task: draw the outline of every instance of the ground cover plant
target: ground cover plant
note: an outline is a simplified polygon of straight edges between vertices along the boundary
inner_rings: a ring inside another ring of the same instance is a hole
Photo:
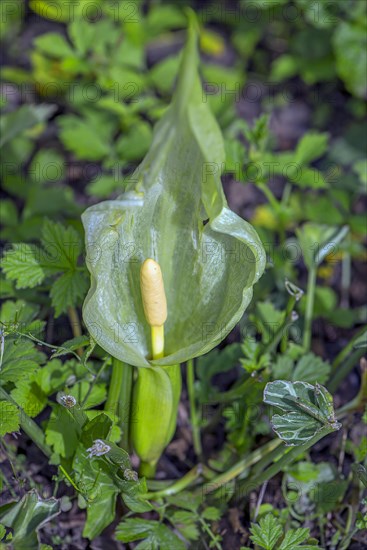
[[[1,289],[0,406],[1,464],[0,541],[1,548],[138,548],[142,549],[231,548],[260,550],[365,549],[367,513],[367,409],[365,221],[367,171],[365,126],[367,5],[358,1],[257,0],[228,3],[187,2],[31,1],[1,2],[2,71],[1,92],[2,268]]]

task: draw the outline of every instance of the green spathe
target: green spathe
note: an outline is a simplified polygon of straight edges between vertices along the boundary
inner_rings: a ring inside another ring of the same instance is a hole
[[[238,322],[252,297],[253,286],[262,274],[265,264],[265,253],[257,234],[252,226],[239,217],[228,208],[221,184],[220,174],[224,161],[224,146],[220,130],[208,107],[198,74],[197,34],[191,25],[182,58],[177,87],[171,104],[155,129],[152,146],[133,176],[126,193],[116,200],[105,201],[87,209],[82,217],[86,235],[87,263],[91,276],[91,287],[84,304],[83,317],[88,330],[99,345],[113,356],[129,364],[139,367],[175,365],[207,352],[219,343]],[[168,316],[165,326],[165,358],[154,360],[149,359],[151,351],[150,328],[145,319],[140,289],[139,274],[141,265],[146,258],[154,258],[161,266],[167,300]]]

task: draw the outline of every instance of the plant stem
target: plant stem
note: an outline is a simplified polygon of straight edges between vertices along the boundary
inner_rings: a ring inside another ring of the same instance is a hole
[[[362,348],[358,348],[352,353],[351,353],[347,360],[331,375],[330,381],[327,385],[328,389],[331,393],[335,392],[341,382],[349,373],[354,367],[365,353],[365,350]],[[332,371],[335,369],[333,367]]]
[[[246,457],[235,464],[228,470],[211,479],[207,485],[202,486],[201,491],[202,495],[208,494],[216,490],[220,487],[231,481],[237,477],[247,469],[256,463],[262,458],[275,449],[276,449],[281,445],[282,441],[278,439],[273,439],[258,449],[254,451]]]
[[[157,464],[156,462],[146,462],[142,460],[140,463],[139,470],[139,476],[144,477],[148,479],[153,478],[155,477]]]
[[[202,467],[200,463],[191,470],[181,478],[168,487],[154,492],[148,492],[144,497],[144,498],[153,500],[167,496],[173,495],[179,493],[187,487],[196,480],[200,476],[202,472]]]
[[[366,327],[364,327],[359,331],[355,334],[355,335],[348,343],[340,352],[334,360],[332,364],[332,372],[331,377],[333,377],[335,372],[338,371],[339,366],[344,360],[353,350],[354,349],[361,349],[359,348],[354,348],[355,343],[362,335],[366,333]]]
[[[364,407],[367,402],[367,363],[364,359],[361,362],[361,367],[362,371],[361,376],[361,383],[359,391],[355,398],[342,407],[337,411],[337,418],[340,419],[350,413],[364,408]]]
[[[0,388],[0,398],[5,400],[16,405],[20,412],[20,425],[23,430],[38,447],[49,459],[52,454],[51,448],[46,444],[45,440],[45,436],[43,432],[39,427],[25,412],[7,392],[2,388]]]
[[[151,326],[151,331],[152,353],[152,359],[161,359],[164,355],[164,325],[159,326]]]
[[[68,310],[68,315],[72,331],[74,338],[76,337],[80,337],[82,334],[82,332],[79,317],[77,311],[75,307],[69,307]],[[83,350],[84,349],[81,348],[77,349],[77,354],[81,357],[83,354]]]
[[[306,352],[310,350],[312,330],[312,321],[313,313],[316,282],[317,267],[314,264],[309,270],[308,274],[307,293],[307,297],[305,319],[304,331],[303,340],[303,346]]]
[[[285,319],[289,321],[289,327],[292,323],[292,319],[291,318],[293,309],[296,303],[296,297],[294,296],[290,296],[288,300],[287,306],[286,309]],[[289,331],[287,326],[284,327],[284,332],[281,341],[281,352],[284,354],[287,348]]]
[[[191,358],[187,363],[187,385],[190,407],[190,413],[192,429],[193,443],[196,456],[200,459],[202,458],[202,447],[201,442],[199,421],[197,413],[195,395],[195,379],[194,362]]]
[[[129,430],[130,412],[133,372],[133,367],[113,357],[112,368],[112,372],[108,396],[104,409],[119,417],[120,426],[122,430],[122,434],[120,444],[125,450],[129,450]]]
[[[239,494],[243,496],[243,489],[250,491],[254,490],[264,483],[268,481],[294,461],[299,455],[305,452],[314,445],[321,439],[336,430],[331,425],[327,424],[307,442],[302,445],[292,448],[283,446],[278,449],[283,455],[280,459],[275,462],[268,468],[257,475],[249,477],[244,483],[240,483]]]

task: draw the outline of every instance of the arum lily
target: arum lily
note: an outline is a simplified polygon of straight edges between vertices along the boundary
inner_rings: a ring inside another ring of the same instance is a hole
[[[221,185],[220,172],[225,159],[221,132],[207,105],[198,73],[197,32],[191,23],[183,54],[176,88],[171,104],[156,127],[151,148],[133,176],[125,193],[116,200],[109,200],[88,208],[82,217],[86,235],[87,263],[91,276],[91,287],[84,304],[83,317],[88,330],[99,345],[117,359],[138,368],[139,375],[135,390],[137,407],[152,430],[162,435],[153,452],[138,451],[145,461],[154,463],[173,433],[180,385],[177,365],[207,352],[219,343],[239,321],[252,297],[254,285],[264,270],[265,252],[254,228],[229,209]],[[154,260],[159,267],[163,280],[167,314],[161,325],[150,324],[143,296],[140,275],[145,260]],[[132,434],[136,446],[137,438],[145,438],[135,432],[143,429],[138,409],[138,420]],[[157,404],[153,397],[159,386],[162,390],[160,397],[163,405]],[[144,392],[144,412],[141,408],[143,386],[150,389]],[[156,417],[165,406],[168,414]]]
[[[265,253],[255,230],[228,208],[221,184],[219,170],[225,160],[222,136],[203,95],[197,69],[196,35],[192,29],[183,55],[177,88],[171,106],[157,125],[150,150],[132,178],[131,189],[117,200],[104,201],[87,209],[83,216],[87,250],[87,264],[91,274],[91,287],[84,304],[83,318],[91,334],[100,346],[113,356],[136,367],[165,366],[183,362],[207,352],[219,343],[238,322],[251,299],[254,285],[263,272],[265,261]],[[168,315],[165,325],[165,356],[152,361],[150,328],[145,319],[140,288],[140,267],[147,258],[153,258],[159,263],[164,278]]]

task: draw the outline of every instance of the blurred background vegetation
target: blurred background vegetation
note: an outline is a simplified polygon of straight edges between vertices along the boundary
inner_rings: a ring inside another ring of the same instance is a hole
[[[19,341],[19,332],[8,327],[17,322],[37,336],[56,346],[76,336],[69,348],[72,352],[89,344],[78,319],[90,279],[84,264],[83,237],[80,215],[88,205],[122,194],[127,180],[150,146],[153,126],[167,107],[173,91],[186,27],[185,7],[193,7],[200,22],[201,72],[208,101],[221,127],[225,140],[226,162],[222,169],[224,188],[231,208],[255,226],[268,253],[267,271],[255,288],[255,297],[238,330],[229,336],[221,352],[215,351],[197,362],[197,402],[204,407],[209,394],[224,406],[224,426],[204,440],[209,453],[221,452],[210,463],[220,471],[231,465],[235,452],[240,456],[256,446],[255,438],[270,435],[269,423],[246,420],[242,394],[228,390],[238,374],[229,371],[241,359],[241,372],[249,375],[270,365],[267,376],[324,383],[335,395],[336,407],[357,394],[361,381],[356,368],[345,382],[344,378],[355,367],[364,350],[352,348],[367,317],[365,298],[367,274],[365,259],[367,164],[366,158],[367,38],[367,4],[362,0],[250,0],[218,2],[191,1],[33,0],[28,1],[4,0],[0,3],[1,59],[1,171],[2,189],[0,238],[6,244],[0,295],[6,300],[0,316],[8,328],[4,359],[9,374],[4,380],[17,403],[29,402],[28,414],[34,418],[46,408],[48,396],[64,386],[67,377],[76,376],[88,397],[90,379],[73,357],[62,365],[57,358],[49,361],[45,353],[28,340]],[[328,468],[301,461],[292,471],[299,480],[322,478],[325,487],[333,478],[340,488],[332,503],[318,502],[312,510],[318,516],[327,515],[347,491],[347,484]],[[299,300],[288,334],[279,345],[268,327],[283,326],[302,291],[306,291],[311,270],[316,272],[314,315],[305,322],[306,299]],[[366,442],[359,421],[346,447],[352,462],[364,461]],[[106,400],[107,370],[98,384],[91,408]],[[88,519],[87,536],[96,537],[106,524],[95,526],[100,509]],[[301,335],[313,326],[312,351],[304,355]],[[60,444],[49,421],[45,436],[56,454]],[[191,454],[181,434],[175,452],[181,461]],[[97,372],[104,354],[98,349],[89,366]],[[322,447],[320,456],[343,453],[336,445]],[[59,262],[48,259],[50,243],[57,244]],[[352,530],[345,529],[342,549],[348,548]],[[17,379],[34,371],[38,375],[17,385]],[[335,375],[349,352],[353,353],[344,370]],[[54,377],[54,386],[41,374],[49,369]],[[273,512],[288,522],[287,510]],[[261,389],[250,397],[261,404]],[[184,474],[181,465],[168,475]],[[257,338],[246,340],[246,334],[255,330]],[[201,422],[210,433],[211,419]],[[282,490],[286,493],[289,476],[284,478]],[[306,519],[307,509],[294,511]],[[65,246],[73,242],[73,255]]]

